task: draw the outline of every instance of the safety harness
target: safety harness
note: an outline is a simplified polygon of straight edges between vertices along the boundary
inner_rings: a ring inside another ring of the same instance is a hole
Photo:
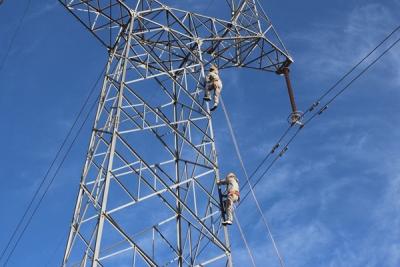
[[[237,195],[239,199],[240,197],[240,192],[236,190],[232,190],[227,194],[230,195]]]

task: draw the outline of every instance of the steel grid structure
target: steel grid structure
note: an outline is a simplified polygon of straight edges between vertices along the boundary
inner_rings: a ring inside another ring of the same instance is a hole
[[[289,65],[292,61],[269,20],[255,0],[227,0],[231,15],[231,20],[219,19],[170,7],[156,0],[59,0],[107,49],[109,57],[86,160],[83,171],[62,266],[233,266],[227,228],[221,225],[221,208],[216,181],[219,177],[217,156],[211,116],[208,103],[203,100],[206,68],[213,62],[221,69],[232,67],[243,67],[276,72]]]

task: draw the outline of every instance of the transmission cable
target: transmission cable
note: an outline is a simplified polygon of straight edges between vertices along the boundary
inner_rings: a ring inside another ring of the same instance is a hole
[[[2,260],[6,252],[9,248],[14,238],[22,225],[33,205],[44,185],[49,175],[57,160],[60,156],[70,137],[81,116],[93,94],[100,80],[103,76],[106,66],[102,70],[95,83],[92,87],[86,99],[78,113],[74,122],[70,128],[67,134],[57,152],[54,158],[46,172],[41,182],[35,192],[34,195],[24,213],[13,232],[13,233],[8,241],[6,246],[3,250],[0,257],[0,261]],[[7,263],[12,253],[15,249],[25,231],[29,224],[39,207],[43,199],[57,175],[77,138],[87,121],[97,102],[96,100],[90,108],[84,120],[75,135],[65,154],[50,181],[35,207],[33,212],[29,218],[27,223],[23,229],[22,233],[19,236],[10,254],[7,258],[6,264]]]
[[[312,111],[316,104],[318,103],[324,98],[333,90],[346,78],[357,68],[365,61],[377,50],[391,37],[400,29],[400,25],[399,25],[376,46],[365,56],[355,65],[341,78],[331,87],[328,89],[315,101],[313,103],[310,107],[303,115],[303,117],[308,113]]]
[[[19,236],[5,262],[5,266],[6,266],[8,262],[16,248],[23,236],[26,230],[31,222],[33,218],[40,206],[43,200],[51,186],[57,176],[58,173],[62,167],[71,150],[83,128],[91,114],[91,110],[92,112],[95,106],[96,108],[97,101],[94,101],[89,112],[87,114],[84,120],[78,130],[67,150],[55,172],[45,190],[39,200],[22,231]]]
[[[269,158],[270,157],[271,157],[280,146],[282,141],[288,134],[293,127],[293,124],[291,124],[283,133],[279,138],[277,142],[276,141],[273,147],[272,147],[270,151],[264,158],[257,166],[254,171],[249,175],[250,179],[256,174]],[[242,186],[242,190],[245,189],[248,184],[248,181],[245,181],[244,185]]]
[[[306,121],[303,125],[305,125],[308,123],[318,115],[320,115],[327,107],[327,105],[331,103],[348,88],[353,83],[360,77],[378,61],[397,44],[400,40],[400,38],[387,49],[377,58],[371,63],[360,73],[354,78],[340,91],[325,104],[319,111],[314,113],[311,118]],[[60,165],[45,191],[34,211],[28,221],[28,224],[24,228],[23,232],[22,232],[7,259],[6,265],[19,242],[23,234],[27,228],[32,218],[36,212],[38,208],[49,188],[64,161],[65,161],[66,155],[65,155]],[[343,80],[363,62],[388,39],[400,28],[399,26],[364,58],[343,77],[320,98],[321,99],[327,95],[330,92]],[[42,181],[32,200],[18,225],[13,234],[6,247],[2,252],[0,260],[4,257],[5,252],[9,247],[13,238],[15,235],[27,214],[28,211],[41,188],[44,182]],[[251,192],[254,187],[255,187],[276,161],[281,155],[281,153],[286,151],[289,143],[290,144],[298,134],[302,127],[300,127],[293,136],[281,151],[281,152],[263,173],[251,188]],[[79,129],[77,135],[79,134],[87,120],[91,112],[90,110],[83,123]],[[65,139],[60,149],[57,153],[55,159],[57,159],[59,154],[66,142]],[[73,146],[72,145],[76,140],[77,136],[74,137],[73,142],[67,150],[67,155]],[[78,117],[71,129],[74,127],[80,115],[83,110],[84,106],[78,115]],[[250,192],[250,190],[246,195],[243,200],[244,201],[247,196]],[[22,21],[26,14],[25,11],[21,21]],[[96,102],[92,106],[91,110],[95,107]],[[48,174],[47,172],[44,180],[48,179],[47,178]],[[69,138],[70,135],[70,131],[66,137]],[[99,81],[101,79],[97,79],[96,86]],[[256,169],[256,171],[262,166],[260,165]],[[31,1],[28,1],[28,8],[29,6]],[[88,103],[86,101],[84,107]],[[20,23],[18,28],[19,28],[22,23]],[[54,162],[50,165],[53,166]],[[269,153],[268,156],[269,157],[271,153]],[[250,175],[250,179],[253,177]],[[26,12],[28,9],[26,7]],[[1,71],[2,66],[0,66]],[[265,159],[263,163],[267,160]],[[247,175],[246,178],[249,178]],[[8,51],[6,55],[7,57]],[[4,59],[3,62],[4,65]]]
[[[20,30],[24,20],[27,14],[30,7],[31,3],[32,0],[28,0],[25,8],[21,17],[18,22],[17,26],[15,29],[10,41],[9,45],[6,50],[6,53],[2,60],[0,64],[0,74],[2,70],[10,53],[12,47],[16,38]],[[1,1],[0,3],[1,5]]]
[[[317,115],[321,115],[335,99],[348,89],[350,86],[364,74],[397,44],[400,42],[400,38],[395,41],[386,49],[374,60],[369,64],[357,75],[349,82],[337,93],[332,97],[317,111],[312,114],[311,117],[306,120],[297,130],[292,136],[286,144],[281,150],[280,152],[268,166],[266,170],[262,173],[253,185],[253,189],[260,181],[272,167],[275,163],[288,149],[288,145],[296,138],[300,131],[306,125],[314,119]],[[242,201],[243,202],[251,192],[249,190],[244,197]],[[400,26],[395,29],[395,31],[399,30]],[[386,41],[389,38],[385,38]],[[394,33],[392,32],[390,36]],[[310,112],[314,111],[312,109]],[[376,50],[376,48],[373,49]]]
[[[256,181],[252,186],[253,190],[255,187],[266,174],[270,171],[273,166],[278,160],[278,159],[282,157],[284,153],[288,150],[288,147],[290,144],[298,134],[302,128],[299,127],[289,140],[281,150],[279,153],[268,166],[265,170],[259,177]],[[244,196],[242,201],[240,202],[243,203],[244,201],[248,196],[251,192],[250,189]]]
[[[326,103],[319,111],[314,113],[310,118],[303,123],[305,125],[308,123],[318,115],[322,114],[328,107],[328,105],[335,101],[338,96],[339,96],[345,91],[357,80],[367,71],[375,64],[386,54],[396,45],[400,42],[400,38],[399,38],[386,49],[374,60],[369,64],[357,75],[343,88],[331,98],[326,102]]]
[[[269,237],[273,245],[276,254],[279,260],[281,267],[285,266],[283,259],[280,253],[275,240],[273,236],[268,222],[262,210],[259,202],[254,191],[252,186],[243,160],[235,134],[233,128],[228,112],[221,96],[221,102],[223,110],[228,126],[232,140],[233,141],[237,156],[240,162],[241,166],[246,178],[248,185],[249,183],[251,193],[253,197],[254,201],[261,216]]]
[[[375,47],[363,58],[354,66],[332,86],[328,89],[315,101],[313,103],[302,116],[303,119],[306,115],[306,114],[313,111],[320,103],[320,101],[334,89],[359,66],[369,57],[380,47],[392,36],[400,29],[400,24],[389,34]],[[250,181],[256,173],[274,152],[281,146],[281,142],[286,136],[290,130],[294,125],[292,124],[282,135],[275,144],[271,150],[260,163],[252,173],[250,176]],[[284,150],[280,151],[280,156],[284,154],[288,148],[285,145]],[[243,190],[247,185],[247,181],[242,188]],[[276,161],[279,157],[277,157],[273,160]],[[246,197],[249,193],[251,192],[247,192]],[[271,166],[270,165],[269,170]]]
[[[236,215],[234,213],[234,218],[236,222],[236,224],[241,235],[241,237],[245,245],[247,251],[251,260],[252,264],[253,267],[257,267],[256,266],[253,254],[248,243],[243,230],[239,221]]]
[[[246,184],[250,184],[250,189],[243,198],[242,203],[248,196],[251,193],[254,199],[258,209],[268,230],[268,232],[280,261],[282,267],[284,263],[280,255],[272,235],[268,224],[262,211],[255,195],[254,188],[273,166],[280,157],[288,150],[288,146],[292,143],[304,126],[313,120],[317,115],[321,115],[334,100],[342,94],[357,80],[364,74],[374,65],[397,44],[400,42],[400,38],[399,38],[386,49],[374,60],[369,64],[337,93],[331,98],[327,102],[319,111],[314,113],[310,118],[303,123],[292,136],[281,150],[252,186],[250,180],[252,177],[261,167],[272,154],[279,145],[280,141],[285,137],[293,125],[288,128],[279,139],[271,151],[257,167],[250,177],[247,174],[234,133],[226,108],[222,99],[221,102],[235,148],[238,157],[247,180]],[[359,62],[317,100],[318,101],[322,100],[327,95],[335,88],[372,54],[396,32],[400,29],[400,26],[393,31]],[[251,252],[246,241],[244,241],[250,256]],[[239,224],[238,226],[243,238],[245,237]],[[251,257],[253,264],[255,260]],[[235,215],[235,220],[239,223]],[[309,109],[308,112],[313,111]]]

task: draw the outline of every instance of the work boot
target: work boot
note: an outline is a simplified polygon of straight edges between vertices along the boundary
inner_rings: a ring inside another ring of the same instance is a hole
[[[206,101],[211,101],[211,96],[210,95],[206,95],[202,98]]]
[[[225,220],[227,221],[223,221],[222,224],[225,225],[232,225],[232,221],[230,220]]]
[[[214,105],[210,110],[211,111],[213,111],[217,109],[218,105]]]

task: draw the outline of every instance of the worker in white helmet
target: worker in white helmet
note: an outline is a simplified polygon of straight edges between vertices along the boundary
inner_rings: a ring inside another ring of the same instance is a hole
[[[214,65],[211,65],[210,70],[207,76],[206,77],[206,83],[204,100],[209,101],[211,101],[211,94],[210,96],[212,89],[214,92],[214,104],[212,108],[209,110],[214,111],[218,106],[219,100],[222,89],[222,82],[219,76],[218,68]]]
[[[222,223],[225,225],[231,225],[233,220],[233,215],[234,203],[239,201],[240,199],[239,183],[238,179],[234,173],[230,173],[226,176],[225,180],[221,180],[217,181],[218,186],[219,185],[226,185],[227,187],[226,191],[227,197],[226,202],[225,200],[226,220]]]

